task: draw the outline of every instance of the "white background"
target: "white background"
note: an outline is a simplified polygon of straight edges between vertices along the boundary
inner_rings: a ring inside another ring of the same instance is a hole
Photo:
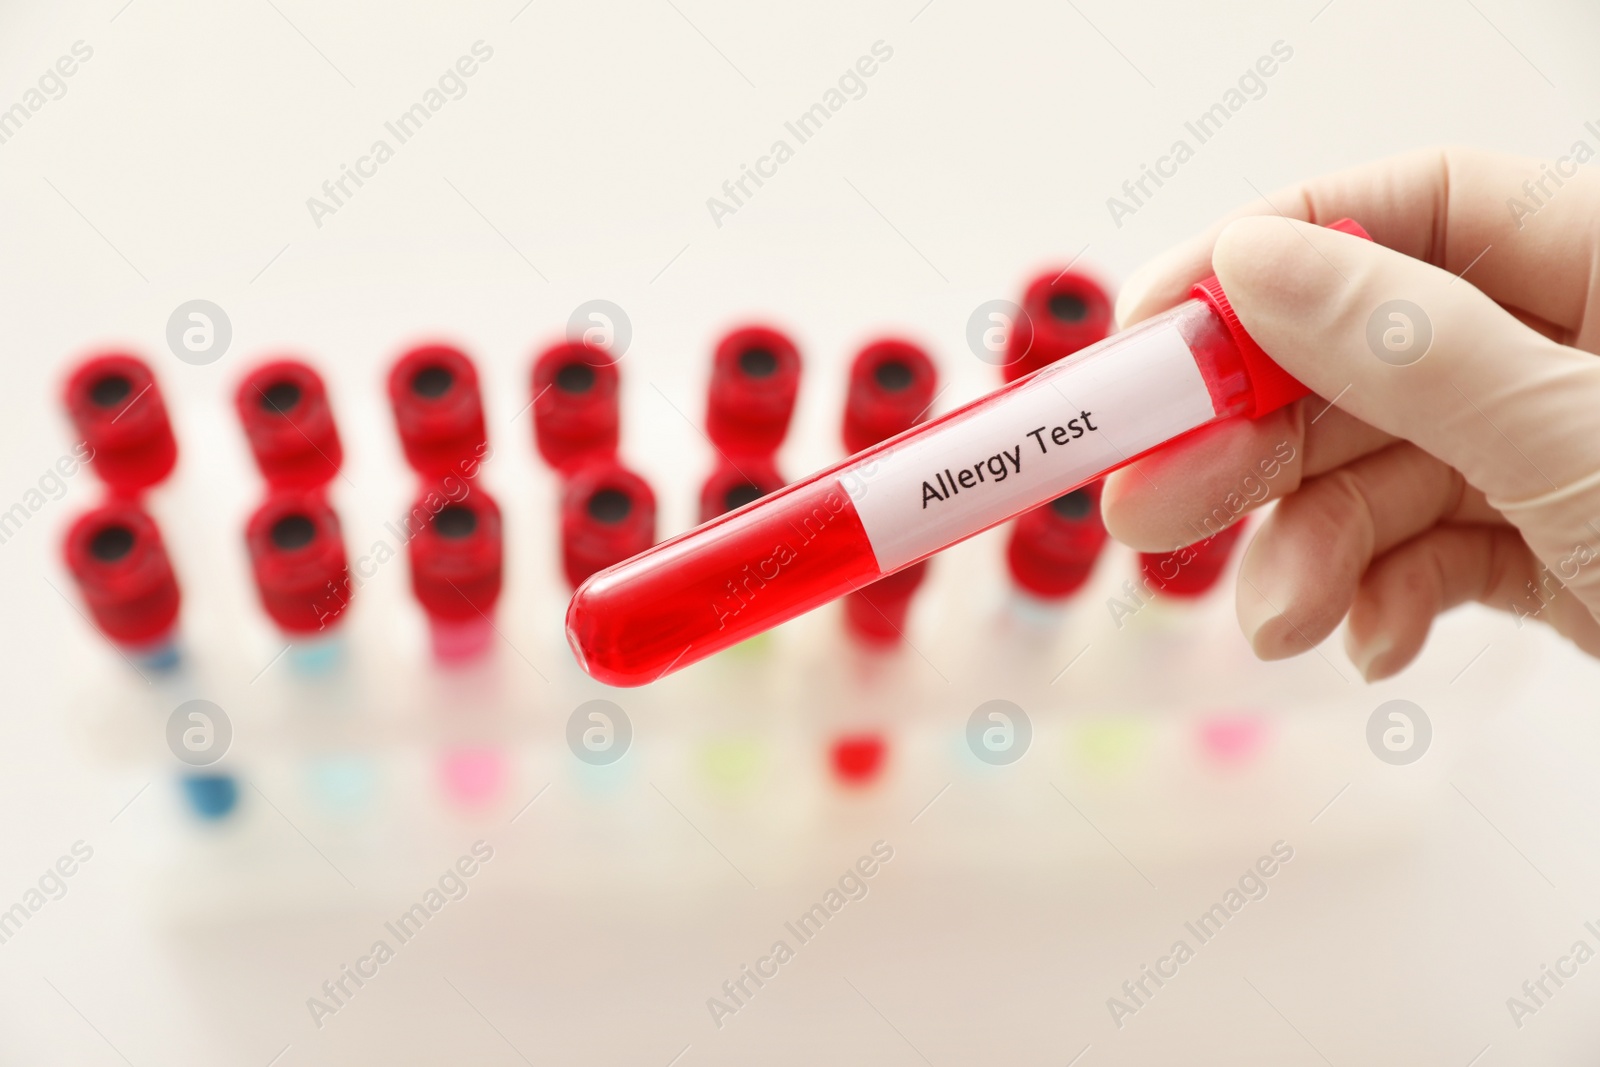
[[[970,310],[1077,256],[1113,284],[1141,261],[1229,208],[1305,175],[1436,142],[1555,156],[1600,118],[1599,11],[1576,2],[974,3],[958,0],[760,5],[711,0],[313,5],[302,0],[7,2],[0,11],[0,107],[9,107],[79,39],[94,55],[0,152],[0,302],[9,385],[0,395],[0,506],[10,507],[72,443],[57,397],[70,362],[105,345],[127,345],[154,365],[180,437],[181,467],[152,500],[181,576],[190,676],[146,686],[84,624],[57,559],[61,530],[99,491],[85,472],[1,548],[0,906],[8,906],[80,838],[95,856],[0,952],[0,1063],[994,1063],[1575,1063],[1600,1047],[1600,964],[1590,964],[1519,1031],[1504,1002],[1600,918],[1600,870],[1593,856],[1596,668],[1547,635],[1480,610],[1446,619],[1419,665],[1387,685],[1363,687],[1333,642],[1292,664],[1254,665],[1234,629],[1226,592],[1188,613],[1151,607],[1118,631],[1103,608],[1132,566],[1116,551],[1060,628],[1040,633],[1010,615],[996,534],[939,560],[901,655],[884,664],[855,655],[826,611],[754,650],[618,699],[634,722],[636,749],[605,774],[577,765],[561,742],[567,713],[602,690],[576,675],[560,640],[562,589],[551,532],[556,486],[532,457],[526,373],[581,301],[604,297],[628,311],[624,456],[657,487],[663,535],[687,528],[710,452],[697,433],[710,346],[730,324],[761,316],[792,330],[806,357],[805,386],[783,469],[792,477],[835,459],[845,362],[862,342],[892,330],[927,344],[948,383],[943,409],[995,384],[963,339]],[[434,336],[459,342],[480,362],[496,455],[484,478],[508,513],[508,584],[495,663],[469,679],[433,670],[400,561],[386,565],[355,602],[348,675],[319,684],[290,677],[253,599],[239,534],[260,490],[230,410],[233,385],[254,360],[285,351],[313,360],[328,378],[349,461],[334,496],[359,554],[411,493],[380,390],[402,347]],[[242,809],[223,826],[201,827],[183,812],[160,728],[187,695],[215,699],[233,717]],[[317,1029],[305,1002],[480,837],[497,857],[350,1005]],[[704,1004],[879,838],[897,857],[749,1006],[717,1030]],[[1121,1031],[1105,1003],[1280,838],[1297,858]],[[1295,55],[1147,206],[1117,228],[1105,204],[1280,39]],[[894,58],[739,212],[716,227],[704,204],[881,39]],[[305,204],[480,39],[495,55],[344,207],[315,226]],[[969,711],[998,696],[1029,709],[1034,748],[1011,769],[983,768],[962,747]],[[1368,714],[1392,696],[1418,701],[1434,721],[1433,750],[1410,768],[1380,764],[1362,739]],[[890,731],[888,777],[861,794],[832,787],[821,754],[833,732],[867,723]],[[194,297],[226,308],[235,336],[221,361],[192,368],[165,349],[167,316]],[[436,763],[455,747],[498,752],[505,778],[483,805],[464,811],[440,791]]]

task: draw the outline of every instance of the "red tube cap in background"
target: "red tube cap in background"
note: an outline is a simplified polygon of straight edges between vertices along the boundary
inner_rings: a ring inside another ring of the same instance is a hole
[[[1023,298],[1022,310],[1007,339],[1006,361],[1001,370],[1006,381],[1012,381],[1069,356],[1106,338],[1114,329],[1112,301],[1104,289],[1087,274],[1066,270],[1039,275],[1028,285]]]
[[[118,500],[80,516],[69,529],[64,544],[65,563],[78,585],[94,622],[107,637],[120,644],[134,646],[152,644],[171,632],[178,616],[181,596],[157,524],[139,506]]]
[[[705,522],[746,505],[782,487],[786,483],[769,458],[745,455],[738,457],[737,463],[723,461],[702,486],[699,509],[699,522]]]
[[[132,495],[161,481],[172,471],[177,459],[176,443],[162,395],[149,367],[137,357],[123,353],[111,353],[87,359],[69,376],[64,393],[65,406],[78,434],[93,451],[92,469],[114,491]]]
[[[562,342],[546,350],[535,361],[531,379],[535,444],[541,456],[553,468],[568,473],[585,464],[609,462],[614,458],[618,445],[620,421],[618,368],[608,352],[585,342]]]
[[[470,359],[461,350],[445,345],[426,345],[407,352],[394,366],[389,376],[388,390],[406,460],[418,473],[428,477],[442,476],[463,464],[482,459],[486,452],[486,433],[477,373]]]
[[[1164,595],[1179,598],[1196,598],[1209,591],[1220,578],[1228,563],[1234,545],[1242,533],[1245,523],[1241,521],[1231,525],[1212,537],[1170,553],[1140,553],[1141,570],[1152,589]]]
[[[492,614],[502,588],[503,540],[500,510],[488,493],[476,486],[458,500],[450,500],[439,487],[421,492],[407,521],[411,525],[410,556],[413,591],[426,612],[435,619],[474,621]]]
[[[338,517],[319,492],[286,490],[273,493],[249,520],[246,531],[247,546],[260,598],[268,615],[287,633],[307,636],[332,627],[346,609],[353,589],[348,576],[347,558]]]
[[[937,390],[937,371],[932,361],[920,347],[904,340],[886,339],[868,344],[857,354],[851,368],[843,426],[843,440],[847,452],[853,454],[889,438],[926,419]]]
[[[1057,599],[1069,596],[1087,583],[1108,536],[1100,514],[1100,499],[1103,482],[1096,481],[1023,514],[1013,524],[1007,550],[1007,561],[1014,580],[1026,592],[1044,599]]]
[[[234,402],[257,465],[266,481],[275,488],[315,488],[325,485],[337,474],[343,461],[342,448],[323,381],[314,369],[298,360],[284,359],[267,363],[250,372],[240,384]]]
[[[797,347],[785,334],[766,326],[749,326],[731,331],[718,344],[714,353],[706,416],[706,431],[716,448],[729,455],[770,455],[781,446],[789,426],[799,388],[801,361]]]
[[[574,588],[594,573],[642,551],[655,543],[656,500],[648,484],[637,474],[616,465],[583,468],[568,483],[563,499],[561,516],[563,563],[566,576]]]

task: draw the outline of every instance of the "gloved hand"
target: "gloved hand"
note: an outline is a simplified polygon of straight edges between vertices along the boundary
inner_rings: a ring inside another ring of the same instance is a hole
[[[1346,651],[1368,681],[1395,674],[1419,653],[1435,615],[1470,599],[1550,624],[1592,655],[1600,653],[1600,374],[1597,258],[1600,254],[1600,174],[1567,158],[1551,163],[1452,149],[1410,154],[1313,180],[1273,195],[1142,268],[1120,293],[1117,319],[1125,327],[1186,299],[1191,284],[1214,270],[1251,336],[1315,394],[1257,421],[1228,419],[1110,476],[1102,500],[1111,535],[1143,551],[1169,551],[1198,537],[1191,521],[1213,514],[1223,500],[1279,500],[1242,557],[1237,594],[1237,617],[1258,657],[1283,658],[1322,642],[1347,615]],[[1377,244],[1315,227],[1347,215],[1364,225]]]

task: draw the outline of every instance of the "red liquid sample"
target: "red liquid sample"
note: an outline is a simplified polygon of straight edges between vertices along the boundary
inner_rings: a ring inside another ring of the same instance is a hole
[[[913,597],[927,576],[927,561],[921,561],[885,577],[847,595],[844,600],[846,626],[852,637],[867,647],[885,649],[898,645],[903,639]]]
[[[590,578],[575,595],[567,620],[569,640],[588,673],[610,685],[639,685],[655,680],[672,668],[696,661],[825,603],[881,576],[871,546],[848,498],[835,477],[820,477],[785,489],[743,510],[725,515]]]
[[[1247,335],[1213,277],[1195,287],[1195,298],[1058,364],[1040,370],[731,514],[725,515],[592,576],[576,591],[567,614],[568,640],[585,671],[610,686],[642,685],[730,646],[1095,480],[1178,437],[1225,417],[1262,415],[1306,395],[1307,390],[1270,360]]]

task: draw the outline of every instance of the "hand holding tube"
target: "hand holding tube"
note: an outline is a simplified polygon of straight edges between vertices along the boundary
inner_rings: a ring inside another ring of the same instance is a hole
[[[1267,204],[1245,210],[1144,269],[1121,291],[1119,322],[1134,324],[1186,298],[1193,281],[1214,269],[1249,334],[1316,394],[1260,419],[1219,422],[1109,478],[1103,499],[1111,534],[1141,550],[1167,550],[1197,538],[1195,524],[1207,516],[1235,517],[1271,500],[1282,499],[1245,551],[1238,587],[1238,617],[1258,656],[1280,659],[1325,639],[1346,616],[1348,654],[1369,680],[1395,674],[1418,654],[1435,615],[1469,599],[1549,623],[1591,654],[1600,654],[1600,360],[1594,357],[1600,176],[1584,169],[1456,150],[1432,150],[1320,178],[1269,198],[1292,219],[1270,217]],[[1305,224],[1348,215],[1360,219],[1378,243],[1369,246]]]

